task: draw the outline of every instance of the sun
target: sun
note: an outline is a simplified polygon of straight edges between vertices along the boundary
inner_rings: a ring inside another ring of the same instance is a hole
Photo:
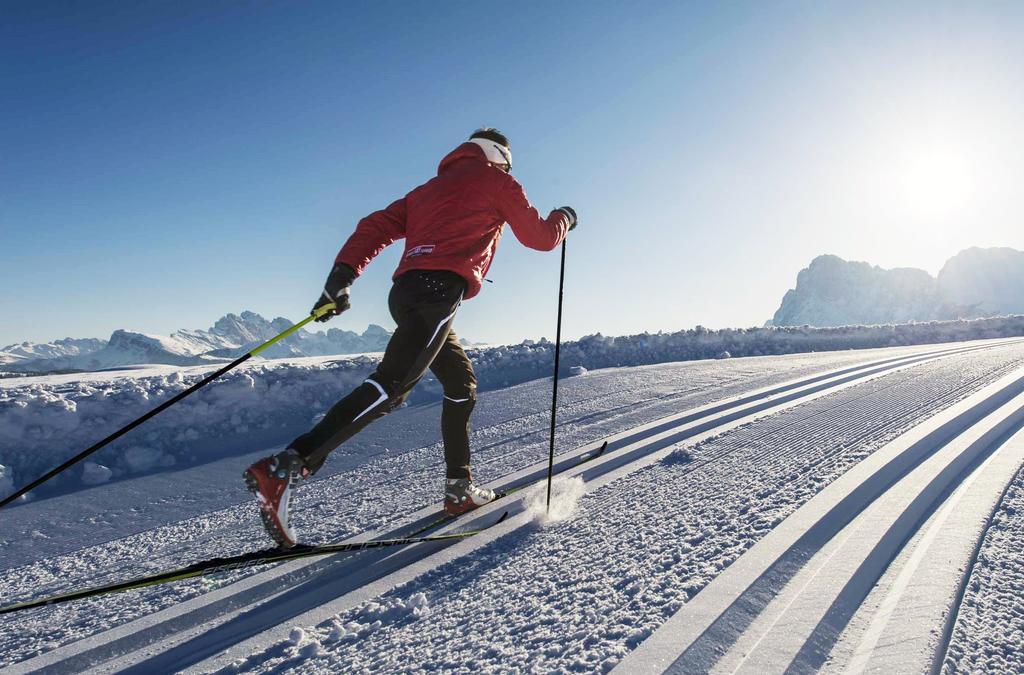
[[[929,146],[906,152],[896,168],[895,177],[897,195],[910,215],[929,220],[945,219],[956,216],[970,207],[976,193],[970,163],[966,154],[951,146]]]

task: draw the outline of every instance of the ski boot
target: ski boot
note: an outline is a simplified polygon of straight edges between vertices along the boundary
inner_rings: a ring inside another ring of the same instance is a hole
[[[258,461],[245,470],[243,477],[249,490],[255,494],[259,503],[261,519],[269,536],[282,548],[290,548],[296,544],[297,536],[291,525],[291,504],[295,491],[302,481],[309,477],[310,472],[297,453],[291,450],[286,450],[278,454]]]
[[[447,479],[445,492],[444,511],[448,516],[456,516],[489,503],[496,498],[496,493],[492,490],[480,487],[473,483],[472,478],[463,478],[461,479]]]

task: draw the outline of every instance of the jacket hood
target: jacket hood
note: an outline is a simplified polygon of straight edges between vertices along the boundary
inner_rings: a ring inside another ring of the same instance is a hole
[[[469,142],[465,142],[457,147],[442,159],[438,168],[438,175],[447,170],[451,165],[460,160],[465,159],[474,159],[486,163],[487,161],[486,156],[483,150],[479,145]]]

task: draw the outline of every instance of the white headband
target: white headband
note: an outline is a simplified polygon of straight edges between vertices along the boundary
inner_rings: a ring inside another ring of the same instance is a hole
[[[511,153],[510,149],[491,140],[482,138],[472,138],[469,142],[474,143],[482,148],[488,161],[495,164],[507,165],[511,166]]]

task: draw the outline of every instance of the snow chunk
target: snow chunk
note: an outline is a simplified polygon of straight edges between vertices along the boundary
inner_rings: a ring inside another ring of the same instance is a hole
[[[289,643],[294,646],[298,646],[302,642],[306,635],[305,631],[299,627],[294,627],[290,632],[288,640]]]
[[[334,625],[326,638],[326,641],[332,643],[341,641],[349,634],[345,627],[341,625]]]
[[[576,511],[580,498],[585,494],[585,484],[582,478],[576,477],[556,477],[552,483],[550,511],[547,505],[547,486],[545,482],[533,487],[527,494],[524,501],[526,508],[532,519],[544,525],[562,522],[572,517]]]
[[[425,593],[419,592],[411,596],[407,602],[407,606],[416,609],[421,609],[427,607],[429,603]]]
[[[678,464],[687,464],[692,462],[693,458],[689,447],[681,447],[674,450],[662,460],[662,463],[667,465]]]
[[[82,471],[82,483],[86,485],[96,485],[104,483],[110,480],[113,475],[113,471],[109,468],[100,464],[88,461],[84,463]]]
[[[407,599],[399,597],[378,598],[367,602],[355,609],[351,619],[342,624],[340,620],[334,622],[325,639],[329,643],[360,640],[378,631],[386,625],[392,625],[405,621],[416,621],[430,614],[429,600],[424,592],[416,592]]]

